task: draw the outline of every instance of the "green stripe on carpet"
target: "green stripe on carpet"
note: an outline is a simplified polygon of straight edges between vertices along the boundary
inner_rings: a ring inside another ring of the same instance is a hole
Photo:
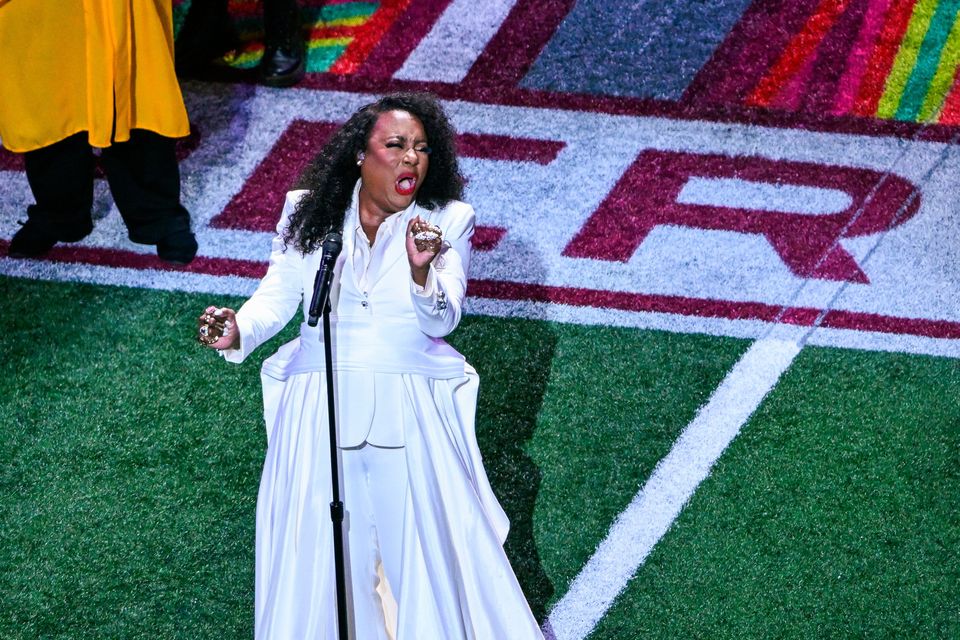
[[[346,45],[330,45],[328,46],[317,46],[308,48],[307,67],[313,71],[327,71],[336,61],[346,49]]]
[[[351,2],[342,4],[326,5],[319,7],[304,7],[301,11],[302,20],[307,24],[320,23],[353,18],[366,18],[373,14],[379,6],[379,2]]]
[[[956,20],[960,1],[956,0],[941,0],[937,6],[921,45],[916,64],[906,84],[896,115],[896,119],[913,121],[918,120],[922,105],[931,85],[949,35]]]

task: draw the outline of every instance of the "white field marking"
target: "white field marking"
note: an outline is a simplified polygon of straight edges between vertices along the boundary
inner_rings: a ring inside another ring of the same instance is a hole
[[[718,388],[680,435],[670,452],[658,464],[644,486],[617,519],[594,554],[572,583],[568,591],[552,610],[546,625],[557,640],[580,640],[590,633],[657,543],[670,527],[701,482],[708,476],[713,465],[793,361],[802,347],[795,341],[767,338],[756,341],[731,370]]]
[[[222,276],[185,272],[70,263],[62,263],[4,258],[0,258],[0,276],[5,276],[38,280],[97,284],[159,290],[210,294],[212,300],[226,296],[250,297],[260,280],[237,276]]]
[[[471,265],[475,278],[561,287],[583,287],[585,282],[597,282],[610,291],[821,309],[835,298],[834,281],[806,280],[792,272],[763,235],[665,225],[656,226],[626,262],[567,257],[562,252],[643,150],[753,157],[891,172],[919,185],[947,144],[890,137],[871,137],[745,125],[475,103],[453,100],[444,102],[459,131],[559,141],[566,145],[548,165],[468,158],[463,162],[471,181],[466,200],[476,208],[478,224],[506,228],[504,239],[491,251],[475,253]],[[185,95],[191,114],[205,134],[196,150],[182,162],[183,201],[190,213],[203,256],[265,261],[271,234],[212,227],[209,223],[242,189],[293,120],[342,121],[374,96],[321,90],[271,90],[261,87],[186,83]],[[874,244],[874,235],[843,239],[843,246],[865,270],[871,283],[851,285],[840,300],[841,310],[897,317],[960,321],[960,303],[943,292],[951,265],[960,264],[960,229],[955,212],[955,194],[960,188],[960,154],[940,165],[927,181],[917,214],[904,224],[873,255],[868,269],[861,259]],[[12,236],[32,199],[23,173],[3,172],[0,185],[0,238]],[[80,246],[126,248],[130,245],[119,216],[113,211]],[[97,202],[112,207],[108,191],[103,188]]]
[[[771,334],[771,323],[761,320],[703,317],[660,312],[636,311],[518,300],[502,300],[467,296],[464,312],[468,315],[539,320],[587,326],[611,326],[685,334],[696,334],[745,339],[758,339]],[[258,278],[123,268],[84,264],[12,259],[0,256],[0,276],[64,282],[86,282],[94,284],[197,293],[208,293],[213,297],[231,296],[250,297],[260,282]],[[912,335],[819,327],[811,333],[811,327],[788,325],[780,325],[777,330],[779,336],[797,340],[805,339],[805,344],[828,347],[943,357],[960,359],[960,340]]]
[[[678,203],[687,204],[750,209],[812,215],[834,214],[844,211],[850,207],[853,201],[850,195],[843,191],[835,189],[791,184],[776,184],[731,178],[692,177],[686,182],[676,199]]]
[[[454,0],[406,60],[404,64],[393,76],[398,79],[457,83],[461,82],[491,39],[497,32],[517,0],[486,0],[483,4],[483,9],[479,10],[475,0]]]
[[[495,317],[530,319],[587,326],[613,326],[625,328],[666,331],[671,333],[707,335],[743,339],[758,339],[771,334],[771,323],[763,320],[704,317],[663,312],[637,311],[530,301],[483,298],[468,295],[464,309],[465,314]],[[847,329],[841,329],[819,326],[811,333],[812,327],[783,324],[776,328],[778,336],[801,341],[806,345],[871,351],[922,355],[960,359],[960,340],[954,339]]]

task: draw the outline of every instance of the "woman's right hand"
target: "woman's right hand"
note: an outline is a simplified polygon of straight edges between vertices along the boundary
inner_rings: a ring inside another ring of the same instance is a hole
[[[227,308],[220,308],[210,305],[198,318],[198,329],[197,338],[200,343],[218,350],[238,348],[240,343],[239,333],[236,327],[236,315],[234,310]]]

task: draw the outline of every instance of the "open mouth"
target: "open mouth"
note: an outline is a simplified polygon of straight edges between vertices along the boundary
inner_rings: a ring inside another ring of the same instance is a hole
[[[417,184],[417,177],[413,174],[408,173],[406,174],[402,174],[397,180],[395,184],[395,189],[398,194],[405,196],[411,195],[415,192]]]

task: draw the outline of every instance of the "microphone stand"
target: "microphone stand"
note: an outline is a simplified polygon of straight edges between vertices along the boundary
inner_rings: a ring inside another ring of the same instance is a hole
[[[337,611],[338,615],[338,637],[342,640],[348,640],[348,626],[347,617],[345,563],[343,531],[344,505],[340,498],[339,468],[337,452],[337,432],[335,414],[334,387],[331,344],[330,311],[329,300],[322,313],[323,323],[323,334],[325,357],[325,371],[328,406],[332,492],[332,500],[330,504],[330,512],[333,529],[333,542],[335,558]]]
[[[341,640],[349,640],[346,589],[345,561],[343,531],[344,505],[340,496],[339,467],[337,435],[331,338],[329,293],[336,260],[342,247],[341,235],[337,233],[328,233],[324,239],[321,263],[315,279],[313,296],[308,315],[308,326],[317,326],[317,311],[322,307],[324,353],[331,470],[332,498],[330,505],[330,513],[333,530],[333,540],[336,580],[336,594],[338,637]]]

